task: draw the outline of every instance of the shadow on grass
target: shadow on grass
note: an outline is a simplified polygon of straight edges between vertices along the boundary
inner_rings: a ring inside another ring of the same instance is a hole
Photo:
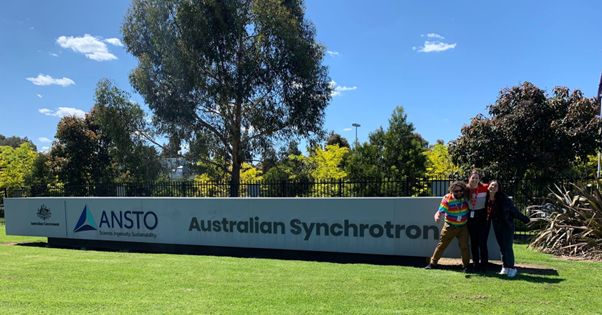
[[[561,278],[550,278],[547,276],[560,276],[557,270],[549,268],[545,268],[544,266],[532,266],[524,267],[518,266],[518,273],[516,277],[511,278],[506,275],[501,275],[497,272],[502,268],[501,264],[488,263],[488,273],[481,273],[473,271],[466,273],[466,278],[477,277],[487,277],[505,279],[512,281],[525,281],[537,283],[550,283],[555,284],[566,280]],[[443,265],[439,264],[435,269],[442,270],[447,270],[457,272],[464,272],[461,265]]]
[[[217,256],[243,258],[290,260],[323,262],[345,264],[393,265],[411,267],[423,267],[428,258],[422,257],[400,256],[365,254],[357,254],[334,252],[322,252],[251,248],[233,248],[214,246],[184,245],[170,244],[154,244],[127,242],[118,242],[87,240],[59,239],[49,239],[48,243],[43,242],[13,243],[9,245],[23,246],[56,248],[74,250],[80,250],[114,252],[151,253],[160,253],[164,254]]]
[[[479,273],[473,274],[467,274],[465,278],[475,277],[479,277],[498,278],[510,281],[525,281],[535,283],[544,283],[557,284],[565,280],[561,278],[552,278],[524,273],[521,273],[522,269],[519,268],[519,272],[516,276],[511,278],[506,275],[502,275],[495,273],[490,272],[486,274]]]
[[[176,247],[172,245],[159,244],[155,250],[136,248],[133,243],[114,243],[113,246],[122,245],[124,247],[104,248],[88,241],[77,246],[67,246],[60,244],[41,242],[28,242],[16,243],[12,245],[32,247],[46,247],[79,250],[88,250],[114,252],[123,251],[139,253],[161,253],[224,256],[244,258],[275,259],[325,262],[338,263],[360,263],[378,265],[393,265],[423,268],[430,259],[419,257],[384,256],[372,255],[352,255],[341,253],[329,253],[299,252],[282,250],[274,251],[258,249],[234,249],[222,250],[218,247],[203,247],[199,246],[193,247],[182,246]],[[549,278],[559,276],[558,271],[545,266],[533,265],[517,265],[519,273],[516,278],[509,278],[505,275],[498,275],[498,271],[502,268],[501,263],[488,263],[489,272],[485,274],[477,273],[466,273],[467,278],[475,276],[504,278],[510,280],[516,279],[526,281],[540,283],[558,283],[565,280],[557,278]],[[436,269],[458,272],[463,272],[462,268],[457,259],[442,259]],[[193,248],[205,250],[194,253]]]
[[[18,246],[35,247],[48,247],[48,243],[46,242],[24,242],[20,243],[15,243],[14,245]]]

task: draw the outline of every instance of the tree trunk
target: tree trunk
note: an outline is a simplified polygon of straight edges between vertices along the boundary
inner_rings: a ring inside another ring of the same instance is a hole
[[[241,147],[240,137],[233,139],[232,150],[232,168],[230,188],[230,197],[239,197],[240,177],[240,173],[242,162],[241,150],[240,145]]]
[[[231,180],[230,187],[230,197],[239,197],[240,179],[240,171],[241,167],[240,162],[235,161],[238,159],[233,159],[232,170]]]

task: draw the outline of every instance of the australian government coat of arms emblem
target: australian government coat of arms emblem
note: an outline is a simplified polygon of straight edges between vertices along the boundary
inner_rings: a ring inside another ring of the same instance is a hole
[[[37,215],[40,219],[45,220],[46,220],[51,217],[52,214],[49,208],[44,205],[43,204],[37,212]]]

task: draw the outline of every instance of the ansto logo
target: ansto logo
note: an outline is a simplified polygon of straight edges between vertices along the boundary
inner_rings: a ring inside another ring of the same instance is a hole
[[[86,204],[74,229],[74,232],[79,232],[93,230],[97,230],[97,227],[93,217],[87,205]]]
[[[136,229],[146,228],[148,230],[154,230],[158,224],[158,219],[156,214],[151,211],[146,212],[142,211],[102,211],[101,218],[98,227],[88,206],[86,205],[83,210],[73,232],[94,231],[104,228],[115,229],[115,228]]]

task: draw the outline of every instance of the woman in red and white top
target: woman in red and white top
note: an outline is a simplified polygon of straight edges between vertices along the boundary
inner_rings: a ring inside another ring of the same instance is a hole
[[[487,218],[486,203],[488,188],[488,184],[481,184],[481,174],[477,171],[473,171],[469,178],[469,188],[470,190],[468,206],[469,210],[468,219],[468,229],[470,237],[471,251],[473,262],[473,267],[476,272],[487,273],[488,257],[487,241],[490,229],[490,223]]]

